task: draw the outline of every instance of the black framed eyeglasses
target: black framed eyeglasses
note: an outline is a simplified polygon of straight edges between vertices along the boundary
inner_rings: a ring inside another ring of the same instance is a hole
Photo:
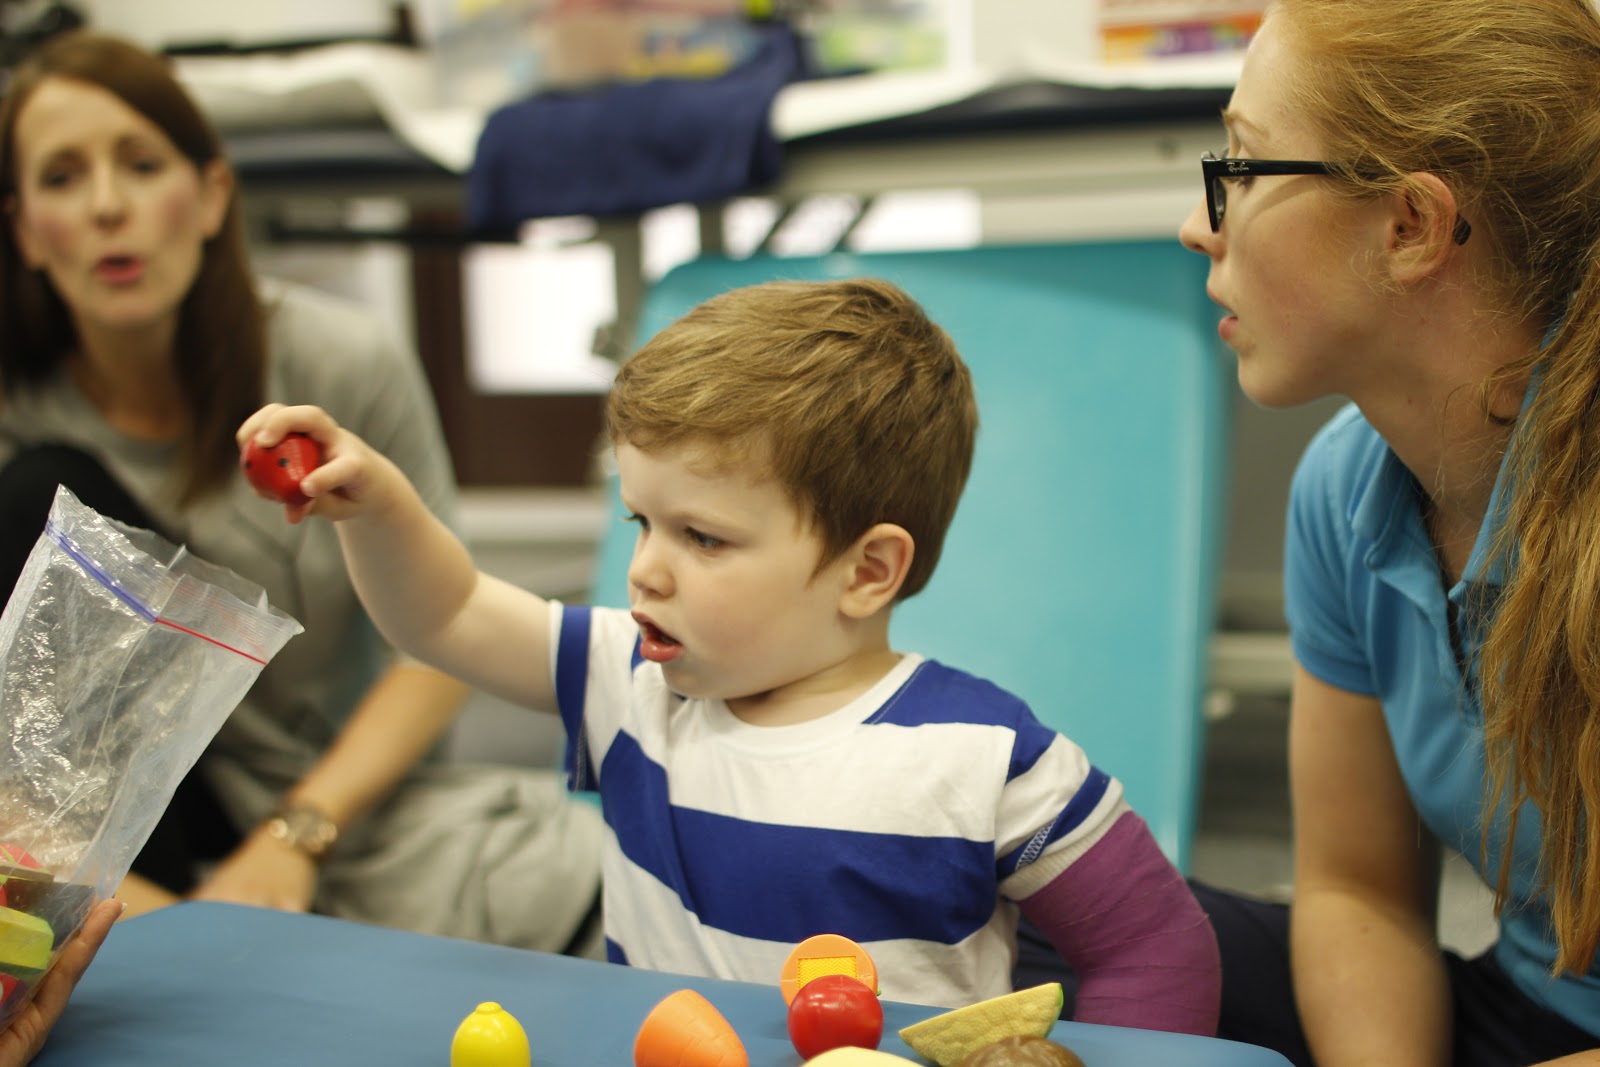
[[[1302,160],[1271,160],[1240,158],[1220,158],[1208,151],[1203,153],[1201,161],[1209,220],[1212,233],[1218,233],[1226,210],[1226,181],[1265,176],[1290,175],[1331,175],[1339,173],[1340,169],[1327,162]],[[1468,221],[1458,216],[1451,236],[1457,245],[1464,245],[1471,234],[1472,228]]]
[[[1202,156],[1201,161],[1210,225],[1213,233],[1219,232],[1226,208],[1226,181],[1264,176],[1287,175],[1326,175],[1335,173],[1335,169],[1328,163],[1317,161],[1273,160],[1234,158],[1219,158],[1208,150]]]

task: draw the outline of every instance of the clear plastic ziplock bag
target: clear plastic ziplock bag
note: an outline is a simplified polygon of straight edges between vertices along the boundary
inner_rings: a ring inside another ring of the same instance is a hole
[[[44,533],[34,547],[0,620],[0,704],[6,747],[0,755],[0,1031],[10,1024],[95,901],[113,893],[166,808],[177,786],[269,660],[302,627],[268,603],[262,590],[231,572],[190,555],[156,535],[105,519],[59,487]]]

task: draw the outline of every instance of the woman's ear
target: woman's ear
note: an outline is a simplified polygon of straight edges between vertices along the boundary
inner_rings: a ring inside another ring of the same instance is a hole
[[[892,604],[907,576],[914,553],[914,539],[903,527],[889,523],[880,523],[867,530],[844,552],[845,582],[840,598],[840,612],[853,619],[866,619]]]
[[[222,158],[214,158],[205,164],[200,171],[200,176],[203,231],[207,240],[214,238],[221,229],[234,193],[235,179],[230,165]]]
[[[12,238],[23,264],[31,270],[39,270],[42,265],[42,258],[36,254],[36,250],[31,243],[31,238],[21,218],[20,205],[16,197],[12,195],[5,198],[0,204],[0,214],[4,215],[5,225],[10,229]]]
[[[1435,275],[1470,234],[1470,227],[1460,216],[1455,195],[1445,182],[1432,173],[1418,172],[1409,175],[1411,184],[1391,195],[1389,202],[1387,251],[1394,280],[1402,285],[1414,283]]]

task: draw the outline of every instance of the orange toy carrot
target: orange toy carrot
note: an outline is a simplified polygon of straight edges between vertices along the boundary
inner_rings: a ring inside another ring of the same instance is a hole
[[[658,1003],[646,1017],[637,1035],[634,1050],[635,1067],[748,1067],[748,1058],[745,1048],[730,1024],[703,996],[694,990],[682,989],[671,994]]]

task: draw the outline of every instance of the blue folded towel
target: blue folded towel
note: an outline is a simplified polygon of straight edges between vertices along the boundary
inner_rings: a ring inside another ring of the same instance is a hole
[[[504,230],[532,218],[577,214],[602,215],[628,214],[675,203],[708,201],[737,194],[774,180],[781,168],[781,149],[770,128],[770,108],[778,89],[802,75],[802,51],[796,35],[784,24],[762,26],[762,38],[752,57],[720,77],[698,80],[665,78],[580,92],[549,92],[501,108],[490,116],[480,136],[467,184],[467,223],[477,231]]]

